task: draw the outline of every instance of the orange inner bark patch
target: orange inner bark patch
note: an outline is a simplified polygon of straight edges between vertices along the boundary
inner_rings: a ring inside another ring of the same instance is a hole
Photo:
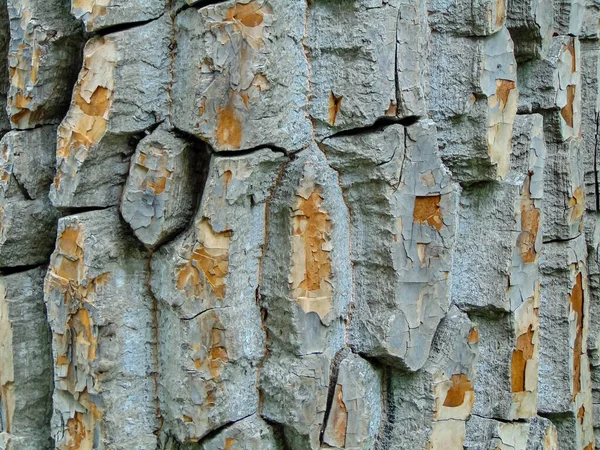
[[[83,251],[82,247],[83,243],[83,236],[80,227],[69,226],[62,232],[57,241],[57,247],[58,253],[55,259],[54,263],[51,267],[51,273],[59,279],[60,283],[64,285],[72,282],[79,283],[84,279]]]
[[[80,78],[74,88],[73,103],[66,117],[58,128],[57,156],[59,157],[59,168],[56,179],[60,180],[61,176],[71,178],[77,172],[74,168],[78,163],[74,157],[74,150],[83,148],[86,152],[90,150],[91,146],[99,141],[106,131],[108,124],[108,119],[113,97],[112,87],[116,57],[116,44],[108,38],[99,38],[88,43]],[[73,173],[60,167],[60,159],[66,159],[66,163],[69,168],[73,168]],[[78,160],[85,159],[85,155],[78,154]],[[87,101],[84,93],[92,92]]]
[[[145,153],[140,153],[133,172],[138,176],[136,178],[139,190],[147,192],[149,189],[156,196],[164,193],[168,181],[171,177],[172,173],[167,167],[169,156],[168,149],[152,147]]]
[[[217,132],[216,139],[220,147],[232,149],[240,149],[242,138],[242,123],[237,117],[233,105],[230,104],[223,108],[218,107],[217,110]]]
[[[531,176],[528,176],[524,184],[521,202],[521,231],[517,240],[517,245],[522,259],[524,263],[533,263],[536,259],[536,254],[535,245],[539,229],[540,219],[540,211],[535,205],[534,201],[531,197],[530,186]]]
[[[197,370],[210,374],[210,378],[217,381],[219,380],[224,366],[229,362],[228,353],[226,346],[226,340],[225,329],[216,314],[211,313],[211,315],[202,318],[198,325],[201,331],[201,341],[197,346],[192,346],[192,351],[199,354],[198,358],[194,359],[195,367]],[[207,326],[207,320],[211,320],[212,324]]]
[[[67,440],[65,450],[93,449],[94,439],[93,433],[91,430],[92,424],[86,424],[86,419],[90,420],[80,412],[75,412],[75,416],[67,421]]]
[[[569,297],[570,307],[571,312],[575,312],[576,332],[573,354],[573,399],[581,390],[581,358],[583,354],[582,336],[583,328],[584,292],[583,294],[582,277],[582,273],[577,273],[576,282]]]
[[[343,400],[343,391],[342,386],[338,384],[336,387],[334,397],[334,402],[331,409],[331,416],[328,421],[329,422],[327,432],[327,444],[341,448],[345,447],[347,429],[348,417],[347,408]]]
[[[80,354],[82,348],[87,348],[87,360],[92,361],[96,358],[97,344],[97,340],[92,330],[93,322],[90,317],[88,312],[85,308],[81,308],[74,315],[70,317],[70,326],[74,335],[77,353]]]
[[[496,79],[496,95],[501,102],[500,110],[502,111],[505,109],[510,93],[516,86],[514,81],[507,80],[501,79]]]
[[[328,120],[330,125],[334,125],[338,114],[341,108],[343,96],[336,96],[331,90],[330,94],[328,108]]]
[[[226,438],[225,441],[225,446],[223,450],[229,450],[233,449],[233,444],[234,446],[237,442],[237,440],[233,438]]]
[[[322,207],[323,200],[319,189],[314,189],[308,198],[297,195],[297,204],[293,210],[292,217],[293,248],[290,280],[292,284],[293,295],[305,313],[314,312],[322,319],[331,309],[332,288],[330,280],[331,272],[331,264],[329,252],[331,227],[329,215]]]
[[[567,95],[567,102],[565,106],[561,110],[561,115],[564,120],[571,129],[574,125],[573,117],[574,113],[573,104],[575,99],[576,87],[575,85],[568,85],[566,89]]]
[[[414,222],[426,223],[440,231],[443,223],[441,215],[440,202],[441,198],[440,194],[435,196],[417,196],[415,200],[413,218]]]
[[[26,108],[30,101],[31,101],[31,97],[26,96],[22,95],[19,91],[15,96],[13,100],[13,104],[18,107],[21,108]]]
[[[595,446],[594,447],[594,442],[593,442],[589,443],[589,444],[585,446],[583,450],[594,450]]]
[[[506,12],[505,0],[496,0],[496,26],[501,26],[505,20]]]
[[[188,263],[179,269],[177,276],[177,288],[185,292],[187,296],[201,296],[206,285],[205,280],[209,283],[215,296],[222,299],[225,294],[225,280],[228,270],[228,256],[231,231],[215,232],[207,219],[202,219],[197,225],[197,242]]]
[[[474,328],[471,328],[469,332],[468,341],[469,344],[478,343],[480,338],[478,330]]]
[[[569,198],[569,208],[571,209],[570,218],[570,223],[572,223],[579,219],[583,216],[585,209],[585,199],[584,192],[582,187],[578,187],[574,192],[573,197]]]
[[[569,42],[566,46],[566,50],[571,54],[572,64],[572,73],[576,72],[577,69],[576,64],[576,59],[575,42],[575,38],[571,38]]]
[[[225,19],[228,21],[236,21],[241,23],[247,27],[255,27],[259,25],[263,22],[264,16],[261,5],[257,4],[254,0],[246,4],[237,3],[227,11]]]
[[[526,371],[527,361],[532,360],[534,349],[533,339],[534,333],[531,324],[527,331],[517,338],[516,349],[513,351],[511,367],[511,392],[524,392],[526,384]]]
[[[466,375],[462,374],[456,374],[451,376],[451,380],[453,384],[447,393],[444,401],[443,406],[450,407],[457,407],[461,406],[464,402],[465,398],[465,394],[468,392],[473,391],[473,387],[470,381]]]
[[[577,417],[581,425],[583,425],[583,422],[585,414],[585,409],[583,405],[579,408],[577,415]]]
[[[75,92],[75,103],[81,110],[85,114],[89,116],[104,116],[111,104],[111,100],[112,92],[103,86],[98,86],[90,98],[90,103],[86,102],[81,96],[79,92]]]

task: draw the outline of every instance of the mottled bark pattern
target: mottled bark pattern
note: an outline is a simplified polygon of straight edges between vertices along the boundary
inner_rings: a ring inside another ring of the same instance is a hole
[[[0,0],[0,450],[593,450],[600,433],[600,1],[583,0]]]

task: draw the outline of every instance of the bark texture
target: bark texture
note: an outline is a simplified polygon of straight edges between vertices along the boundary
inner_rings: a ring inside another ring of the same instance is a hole
[[[0,450],[593,450],[600,433],[600,1],[585,0],[0,0]]]

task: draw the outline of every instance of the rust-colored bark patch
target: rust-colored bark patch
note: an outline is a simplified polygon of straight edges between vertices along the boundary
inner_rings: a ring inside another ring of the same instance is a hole
[[[564,120],[568,126],[572,128],[574,126],[574,122],[573,118],[574,114],[574,110],[573,106],[575,98],[576,90],[576,85],[568,85],[566,89],[567,97],[567,102],[561,110],[561,115]]]
[[[229,247],[231,231],[215,232],[207,219],[202,219],[197,225],[197,242],[187,264],[179,268],[177,274],[177,288],[185,292],[188,297],[194,296],[198,297],[202,295],[207,282],[216,297],[222,299],[225,295],[225,280],[228,270]]]
[[[517,245],[522,259],[524,263],[533,263],[536,259],[536,254],[535,245],[539,229],[540,221],[540,211],[535,205],[534,201],[531,197],[530,186],[531,176],[528,176],[524,184],[521,202],[521,231],[517,239]]]
[[[444,401],[443,406],[450,407],[459,407],[464,403],[465,399],[465,394],[470,391],[473,391],[473,387],[470,381],[466,375],[462,374],[454,374],[451,378],[452,384],[451,388],[447,391],[446,397]]]
[[[343,400],[343,390],[342,386],[338,384],[335,389],[334,400],[331,408],[327,431],[327,444],[339,448],[344,448],[345,446],[348,421],[348,417],[347,408]]]
[[[225,441],[225,446],[223,450],[232,450],[234,445],[237,443],[237,440],[233,438],[226,438]]]
[[[323,209],[323,199],[319,189],[314,189],[307,199],[298,195],[296,204],[292,212],[292,236],[293,248],[290,280],[292,284],[293,296],[306,313],[313,312],[317,313],[321,319],[331,310],[332,288],[330,279],[331,271],[331,263],[329,254],[331,223],[328,212]]]
[[[514,81],[501,79],[496,79],[496,96],[501,102],[500,110],[503,111],[507,104],[510,93],[516,86]]]
[[[335,125],[335,122],[342,105],[343,96],[336,96],[331,90],[330,94],[328,108],[328,120],[330,125]]]
[[[511,390],[513,393],[518,392],[524,392],[526,389],[526,371],[527,361],[532,359],[534,351],[534,344],[533,342],[534,332],[531,325],[528,330],[517,338],[516,348],[513,352],[511,366]]]
[[[468,341],[469,345],[470,344],[478,343],[480,338],[478,330],[475,328],[471,328],[469,332]]]
[[[240,148],[242,139],[242,123],[237,116],[234,106],[230,104],[222,108],[217,107],[217,130],[216,139],[220,147],[226,148],[234,150]]]
[[[570,311],[575,313],[576,331],[573,353],[573,398],[575,398],[577,394],[581,392],[581,358],[583,354],[583,345],[582,341],[583,325],[584,295],[582,281],[582,274],[578,272],[575,284],[569,297]]]
[[[441,215],[440,203],[441,197],[439,194],[434,196],[418,196],[415,198],[414,211],[413,216],[414,222],[426,223],[440,231],[442,227],[443,223]]]

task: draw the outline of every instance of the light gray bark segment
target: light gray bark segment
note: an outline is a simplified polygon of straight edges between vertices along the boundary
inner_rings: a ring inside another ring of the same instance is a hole
[[[190,143],[177,137],[161,126],[139,143],[131,160],[129,175],[122,194],[120,209],[125,221],[129,223],[139,240],[152,248],[159,245],[185,227],[194,212],[196,194],[201,188],[198,184],[199,173],[198,166],[199,156]]]
[[[46,124],[56,124],[61,120],[68,107],[68,99],[81,59],[80,51],[83,43],[81,28],[69,13],[68,4],[62,0],[7,0],[10,23],[10,42],[8,52],[9,87],[7,109],[12,128],[27,129]]]
[[[74,88],[70,108],[58,129],[56,157],[56,176],[50,192],[50,198],[55,206],[64,208],[73,207],[103,207],[116,205],[121,196],[122,184],[129,170],[129,159],[135,148],[135,142],[133,138],[166,118],[168,111],[168,92],[170,81],[170,58],[171,24],[167,15],[162,18],[142,26],[94,38],[88,41],[84,50],[84,63]]]
[[[50,203],[47,196],[53,173],[53,158],[56,127],[46,126],[30,130],[8,132],[0,142],[0,267],[13,267],[43,264],[47,261],[54,247],[56,225],[59,215]]]
[[[43,297],[43,283],[46,267],[41,267],[27,271],[0,277],[0,358],[2,362],[0,369],[0,449],[19,450],[48,449],[54,445],[50,435],[51,399],[53,384],[52,374],[51,337]]]
[[[122,221],[116,207],[62,218],[59,222],[56,249],[51,258],[44,289],[48,318],[53,335],[54,381],[52,432],[57,448],[77,447],[140,450],[156,447],[157,437],[155,433],[159,426],[156,411],[156,325],[155,308],[146,283],[149,276],[147,254],[130,234],[129,229]]]
[[[212,156],[208,177],[200,205],[192,224],[176,239],[160,248],[152,258],[151,288],[158,301],[160,408],[167,427],[179,442],[193,442],[229,424],[258,412],[259,396],[256,386],[259,368],[266,352],[265,335],[257,299],[259,270],[265,239],[266,201],[286,158],[282,155],[265,149],[246,155],[228,157]]]

